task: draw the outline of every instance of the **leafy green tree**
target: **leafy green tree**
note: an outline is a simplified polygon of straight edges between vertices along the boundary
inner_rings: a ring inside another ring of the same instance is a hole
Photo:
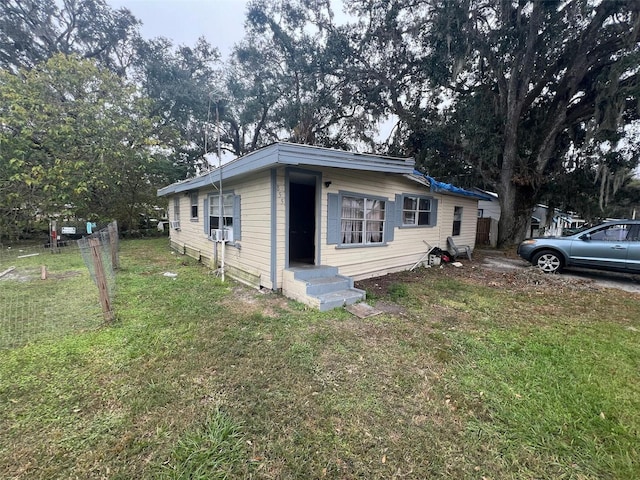
[[[234,51],[226,87],[230,97],[225,117],[227,130],[226,141],[237,155],[277,140],[349,149],[359,142],[372,145],[375,120],[357,101],[360,86],[349,81],[342,46],[343,40],[333,22],[333,14],[329,1],[313,2],[307,0],[281,1],[255,0],[249,6],[246,25],[247,37]]]
[[[111,9],[104,0],[3,0],[0,4],[0,68],[16,73],[21,69],[29,69],[58,53],[69,55],[76,54],[83,58],[92,59],[122,75],[133,58],[132,41],[138,37],[139,21],[126,9]]]
[[[110,220],[115,216],[125,228],[137,225],[137,216],[156,203],[155,194],[156,188],[168,181],[162,170],[167,161],[159,147],[157,127],[150,113],[149,103],[137,94],[136,89],[109,71],[97,66],[94,61],[59,54],[40,65],[16,75],[0,71],[0,167],[4,181],[0,189],[0,207],[9,219],[18,212],[32,218],[37,215],[47,218],[54,215],[72,215],[89,219]],[[11,227],[5,223],[3,230]]]
[[[515,2],[478,0],[400,0],[392,2],[372,2],[363,0],[351,2],[352,13],[360,19],[348,33],[350,62],[371,92],[373,104],[397,116],[399,123],[391,147],[391,151],[415,155],[426,162],[444,155],[457,165],[457,175],[473,174],[499,193],[502,211],[499,229],[499,245],[511,245],[524,237],[531,210],[545,186],[558,174],[567,171],[567,153],[587,146],[592,139],[615,142],[621,137],[621,125],[630,122],[637,111],[640,20],[640,2],[636,0],[604,1],[579,0],[534,2],[526,1]]]
[[[141,90],[151,101],[153,115],[161,119],[162,125],[169,127],[180,134],[165,141],[172,149],[171,157],[176,169],[175,174],[182,178],[197,173],[200,169],[208,167],[204,157],[209,150],[207,133],[212,122],[211,109],[212,102],[221,90],[223,81],[219,51],[201,37],[193,47],[183,46],[175,47],[169,39],[159,38],[147,41],[140,41],[137,45],[137,59],[133,75]]]

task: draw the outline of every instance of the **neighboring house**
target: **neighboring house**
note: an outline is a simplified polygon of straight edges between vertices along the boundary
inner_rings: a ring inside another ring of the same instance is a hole
[[[363,292],[353,290],[353,281],[408,269],[421,260],[431,246],[446,249],[447,237],[452,236],[457,244],[474,246],[478,200],[481,196],[426,177],[414,171],[414,160],[348,152],[296,144],[276,143],[231,162],[201,176],[164,187],[157,192],[169,200],[170,241],[173,248],[215,267],[224,262],[224,272],[234,278],[255,287],[281,291],[287,296],[324,310],[363,299]],[[221,174],[223,206],[221,210],[219,192]],[[220,225],[226,231],[224,243]]]
[[[557,209],[552,210],[546,205],[538,204],[533,211],[531,220],[530,233],[530,237],[543,236],[562,236],[565,230],[570,229],[578,229],[583,227],[586,222],[573,212],[562,212]]]
[[[561,236],[566,229],[572,229],[581,228],[586,222],[572,212],[563,212],[555,208],[551,216],[549,207],[538,203],[532,212],[528,229],[528,237],[547,236]],[[476,244],[488,244],[495,247],[497,243],[498,224],[501,213],[501,209],[497,194],[477,188],[471,190],[486,197],[478,201],[478,223]]]

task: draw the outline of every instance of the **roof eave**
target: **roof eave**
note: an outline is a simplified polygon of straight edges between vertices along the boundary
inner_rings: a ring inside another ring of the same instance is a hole
[[[221,174],[223,181],[269,168],[275,165],[299,165],[373,171],[387,173],[407,174],[413,171],[416,162],[411,158],[399,158],[349,152],[313,146],[285,143],[276,143],[236,159],[221,167],[198,177],[169,185],[158,190],[158,196],[163,196],[201,188],[205,186],[219,183]]]

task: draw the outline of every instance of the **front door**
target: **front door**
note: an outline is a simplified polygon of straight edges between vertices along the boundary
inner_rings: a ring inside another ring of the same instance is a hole
[[[288,254],[289,266],[296,264],[315,264],[316,242],[316,175],[292,174],[289,180]]]

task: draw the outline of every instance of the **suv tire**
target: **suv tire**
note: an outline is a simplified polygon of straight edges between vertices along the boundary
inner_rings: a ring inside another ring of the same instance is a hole
[[[532,264],[536,266],[545,273],[559,273],[562,269],[564,265],[563,258],[557,252],[550,250],[542,250],[534,255],[532,259]]]

